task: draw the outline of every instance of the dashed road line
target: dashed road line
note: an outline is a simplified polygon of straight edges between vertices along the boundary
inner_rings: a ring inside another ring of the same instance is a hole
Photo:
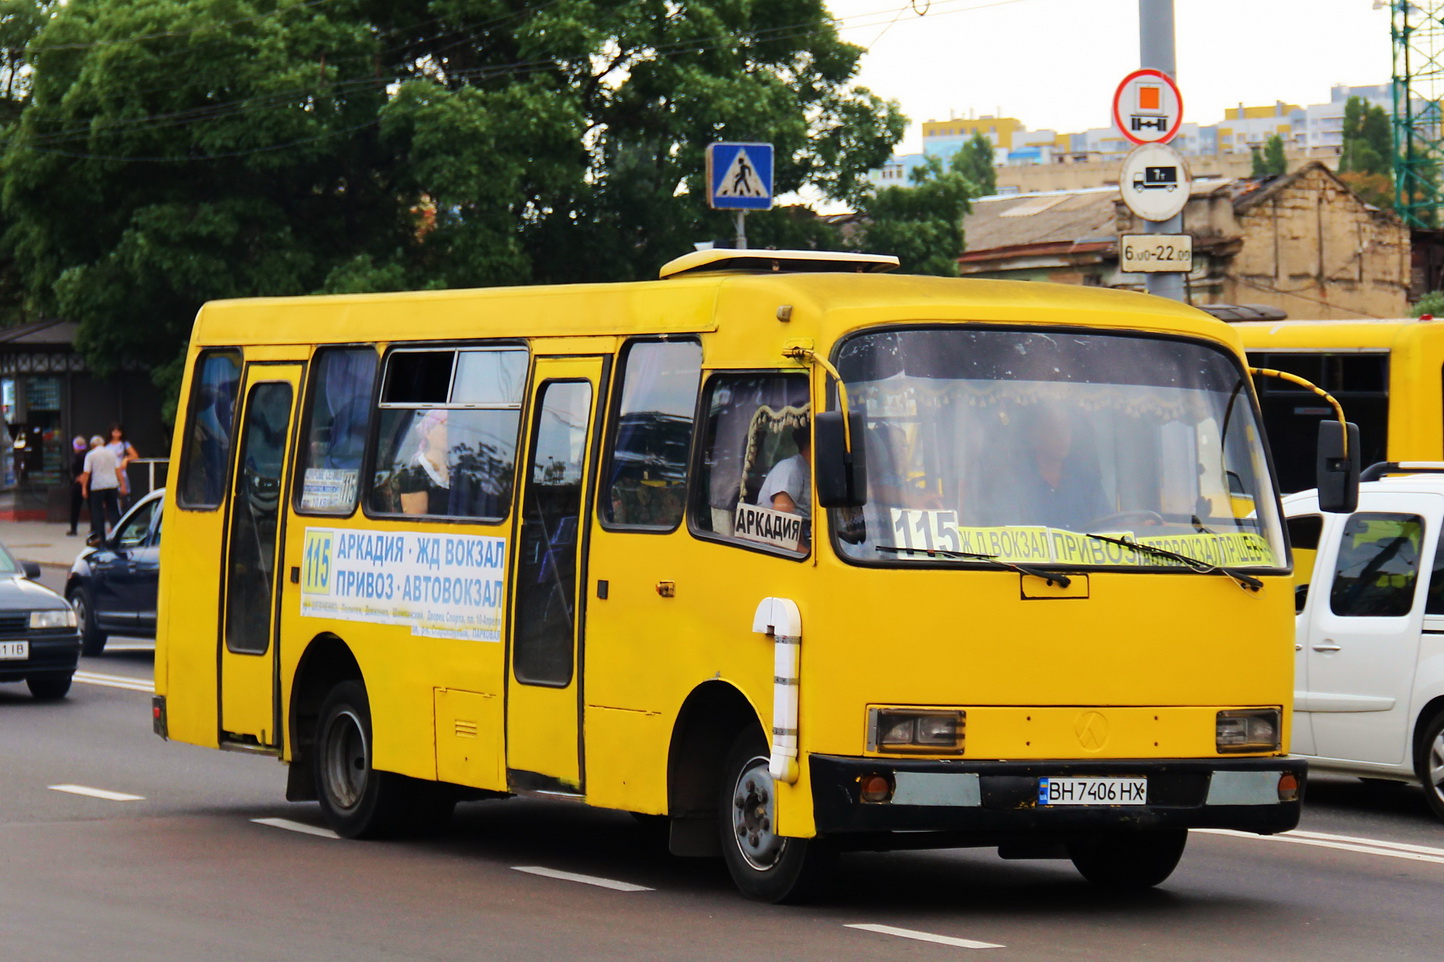
[[[97,788],[72,784],[59,784],[47,786],[49,789],[61,792],[111,801],[133,801],[144,800],[144,796],[118,792]]]
[[[94,685],[150,693],[154,693],[153,683],[138,678],[81,671],[76,671],[73,677],[73,681]]]
[[[339,835],[331,830],[281,818],[258,818],[250,820],[257,824],[293,832],[331,839],[340,839]]]
[[[536,866],[512,866],[513,870],[539,876],[591,885],[623,892],[646,892],[655,890],[648,887],[610,879],[573,873]]]
[[[859,923],[857,924],[846,924],[844,927],[885,935],[954,947],[974,949],[1005,948],[1000,944],[947,936],[878,924]]]
[[[1297,830],[1282,834],[1265,836],[1225,829],[1196,829],[1201,833],[1249,839],[1258,839],[1328,848],[1336,850],[1438,864],[1444,864],[1444,849],[1355,837]]]

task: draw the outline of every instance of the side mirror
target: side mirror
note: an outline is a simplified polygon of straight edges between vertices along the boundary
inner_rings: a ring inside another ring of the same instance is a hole
[[[867,480],[865,441],[866,431],[866,414],[854,408],[847,416],[850,420],[851,450],[848,450],[844,413],[840,411],[825,411],[814,416],[814,471],[819,506],[826,508],[860,507],[866,504]]]
[[[37,562],[31,561],[22,561],[22,569],[25,577],[30,580],[38,581],[41,576],[41,567]]]
[[[1358,426],[1350,421],[1341,426],[1338,421],[1324,421],[1319,424],[1317,463],[1317,483],[1319,507],[1323,511],[1334,513],[1351,513],[1357,509],[1361,462]]]

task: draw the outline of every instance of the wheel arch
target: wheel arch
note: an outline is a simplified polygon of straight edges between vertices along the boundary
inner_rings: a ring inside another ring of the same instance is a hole
[[[1410,743],[1410,759],[1411,767],[1416,766],[1420,752],[1423,747],[1422,742],[1426,727],[1430,721],[1444,710],[1444,693],[1435,696],[1426,703],[1417,714],[1414,723]]]
[[[310,801],[316,799],[313,750],[321,706],[329,692],[337,685],[348,680],[357,680],[365,684],[359,663],[345,641],[333,633],[323,632],[310,641],[297,666],[290,694],[288,724],[289,767],[286,794],[289,801]]]
[[[750,726],[765,738],[765,730],[759,713],[739,689],[727,682],[712,680],[700,685],[690,693],[679,712],[673,729],[668,756],[668,814],[675,819],[715,820],[717,796],[720,790],[725,758],[738,734]]]

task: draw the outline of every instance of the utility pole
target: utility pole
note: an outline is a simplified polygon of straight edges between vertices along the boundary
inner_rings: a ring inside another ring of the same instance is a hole
[[[1174,9],[1173,0],[1139,0],[1140,46],[1140,67],[1156,69],[1176,80]],[[1182,301],[1186,299],[1183,275],[1173,272],[1148,273],[1145,286],[1149,293]],[[1182,215],[1178,214],[1168,220],[1159,222],[1145,221],[1145,232],[1151,234],[1182,234]]]

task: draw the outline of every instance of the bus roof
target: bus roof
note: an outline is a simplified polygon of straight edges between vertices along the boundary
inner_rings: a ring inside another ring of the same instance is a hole
[[[1364,350],[1389,350],[1409,340],[1444,338],[1444,323],[1430,318],[1381,318],[1377,319],[1294,320],[1233,323],[1249,350],[1331,350],[1335,351]]]
[[[785,340],[812,338],[823,345],[862,325],[936,321],[1107,327],[1209,337],[1236,346],[1240,343],[1228,325],[1181,303],[1136,293],[1056,284],[871,273],[754,273],[717,271],[639,282],[227,300],[207,303],[197,317],[191,347],[554,337],[582,337],[719,332],[723,343],[736,343],[739,356],[750,342],[768,348]]]

